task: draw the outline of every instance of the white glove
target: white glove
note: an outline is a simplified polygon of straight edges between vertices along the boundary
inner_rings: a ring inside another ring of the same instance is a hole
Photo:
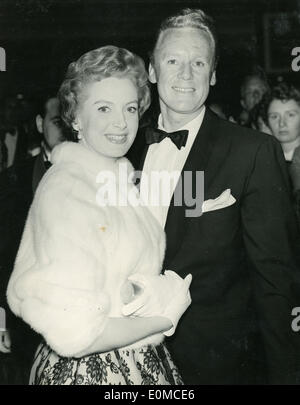
[[[173,327],[167,331],[164,332],[164,335],[168,336],[172,336],[175,332],[178,323],[181,317],[192,302],[189,289],[192,279],[192,274],[187,275],[181,288],[174,296],[167,307],[162,315],[171,320],[173,325]]]
[[[134,274],[128,278],[133,284],[135,289],[140,289],[141,292],[134,301],[122,307],[122,311],[123,315],[128,316],[150,317],[155,316],[164,316],[172,321],[173,327],[167,332],[164,333],[169,336],[174,333],[178,322],[180,318],[190,304],[191,300],[189,292],[189,287],[193,276],[189,275],[184,279],[183,279],[175,272],[168,270],[163,275],[155,276],[151,276],[140,274]]]

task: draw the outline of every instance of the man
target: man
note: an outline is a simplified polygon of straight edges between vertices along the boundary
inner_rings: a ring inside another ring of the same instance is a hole
[[[239,120],[239,124],[248,126],[252,124],[249,121],[251,120],[251,112],[256,105],[261,101],[265,93],[269,91],[269,87],[266,76],[262,68],[258,66],[254,66],[251,72],[245,76],[241,86],[241,98],[240,102],[243,109],[240,115]]]
[[[300,305],[300,299],[292,297],[293,290],[299,288],[297,283],[298,269],[294,261],[295,242],[298,236],[294,214],[291,206],[286,169],[279,144],[272,137],[243,128],[219,118],[205,106],[210,86],[215,84],[218,47],[212,20],[201,10],[186,9],[162,23],[153,52],[149,69],[150,82],[157,84],[161,114],[158,119],[158,128],[170,134],[154,131],[147,132],[147,147],[140,167],[144,168],[139,189],[143,195],[152,172],[169,172],[194,173],[204,171],[204,207],[209,211],[195,217],[187,216],[188,204],[179,205],[174,202],[180,183],[170,192],[170,206],[151,206],[152,212],[165,228],[167,240],[164,268],[174,270],[182,277],[192,272],[191,296],[193,302],[184,315],[174,335],[169,341],[172,355],[186,384],[300,383],[299,363],[300,345],[299,337],[291,328],[292,308]],[[183,195],[190,192],[188,182],[183,182]],[[185,144],[184,134],[181,130],[188,130],[188,136]],[[195,191],[196,182],[194,175],[192,185]]]
[[[35,191],[41,178],[51,164],[50,162],[51,152],[54,147],[65,140],[70,138],[70,134],[68,134],[66,129],[60,116],[59,105],[59,100],[55,97],[49,97],[43,105],[39,113],[36,117],[36,126],[38,131],[42,136],[43,138],[41,146],[41,152],[37,155],[34,166],[33,171],[32,186],[34,191]]]
[[[5,296],[6,287],[19,245],[28,211],[35,191],[42,177],[50,165],[50,154],[54,146],[65,140],[70,138],[63,125],[59,112],[59,102],[57,98],[47,96],[41,104],[36,120],[37,131],[43,136],[42,146],[40,154],[32,158],[28,158],[20,164],[14,165],[0,174],[0,200],[1,234],[5,235],[0,246],[0,306],[7,310],[7,332],[0,331],[0,357],[8,353],[12,353],[8,359],[2,358],[5,369],[2,376],[0,369],[0,379],[2,383],[11,384],[28,384],[29,374],[35,350],[41,338],[26,324],[20,318],[16,318],[8,309]]]
[[[5,168],[9,168],[15,165],[22,164],[27,157],[28,149],[28,132],[26,123],[29,118],[31,110],[31,106],[21,93],[14,97],[10,98],[5,101],[4,116],[5,127],[2,129],[3,143],[3,147],[5,150]]]

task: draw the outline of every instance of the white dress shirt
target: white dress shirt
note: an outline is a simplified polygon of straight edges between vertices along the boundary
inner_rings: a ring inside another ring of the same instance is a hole
[[[148,149],[141,178],[140,189],[141,198],[147,205],[152,213],[163,227],[165,227],[166,220],[170,203],[180,175],[195,139],[202,123],[205,112],[205,106],[201,111],[198,116],[178,130],[188,130],[189,134],[187,140],[186,145],[179,150],[168,136],[159,143],[151,144]],[[154,181],[155,172],[158,174],[166,171],[173,180],[169,183],[170,187],[167,187],[162,181],[158,182]],[[164,130],[162,123],[162,118],[160,114],[158,121],[158,128]]]

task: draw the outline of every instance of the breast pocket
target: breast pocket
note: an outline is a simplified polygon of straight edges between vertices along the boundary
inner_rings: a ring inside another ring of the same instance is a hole
[[[217,242],[221,239],[225,239],[232,238],[234,234],[240,230],[240,212],[239,207],[236,203],[232,205],[221,209],[205,212],[200,216],[197,224],[198,232],[203,235],[204,239],[211,239]]]

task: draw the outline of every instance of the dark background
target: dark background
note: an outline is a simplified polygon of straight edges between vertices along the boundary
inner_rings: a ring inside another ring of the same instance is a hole
[[[125,47],[141,55],[148,63],[148,53],[160,21],[167,16],[183,7],[201,7],[215,18],[221,42],[221,60],[217,71],[218,83],[211,96],[231,103],[233,110],[239,108],[239,86],[242,77],[253,62],[257,62],[267,69],[270,79],[274,81],[281,75],[298,84],[300,83],[300,73],[292,73],[291,64],[292,60],[291,51],[293,47],[300,46],[300,0],[124,0],[0,0],[0,46],[6,50],[6,72],[0,72],[0,101],[21,92],[27,98],[33,97],[38,93],[47,92],[58,87],[69,63],[85,52],[94,48],[109,44]]]

